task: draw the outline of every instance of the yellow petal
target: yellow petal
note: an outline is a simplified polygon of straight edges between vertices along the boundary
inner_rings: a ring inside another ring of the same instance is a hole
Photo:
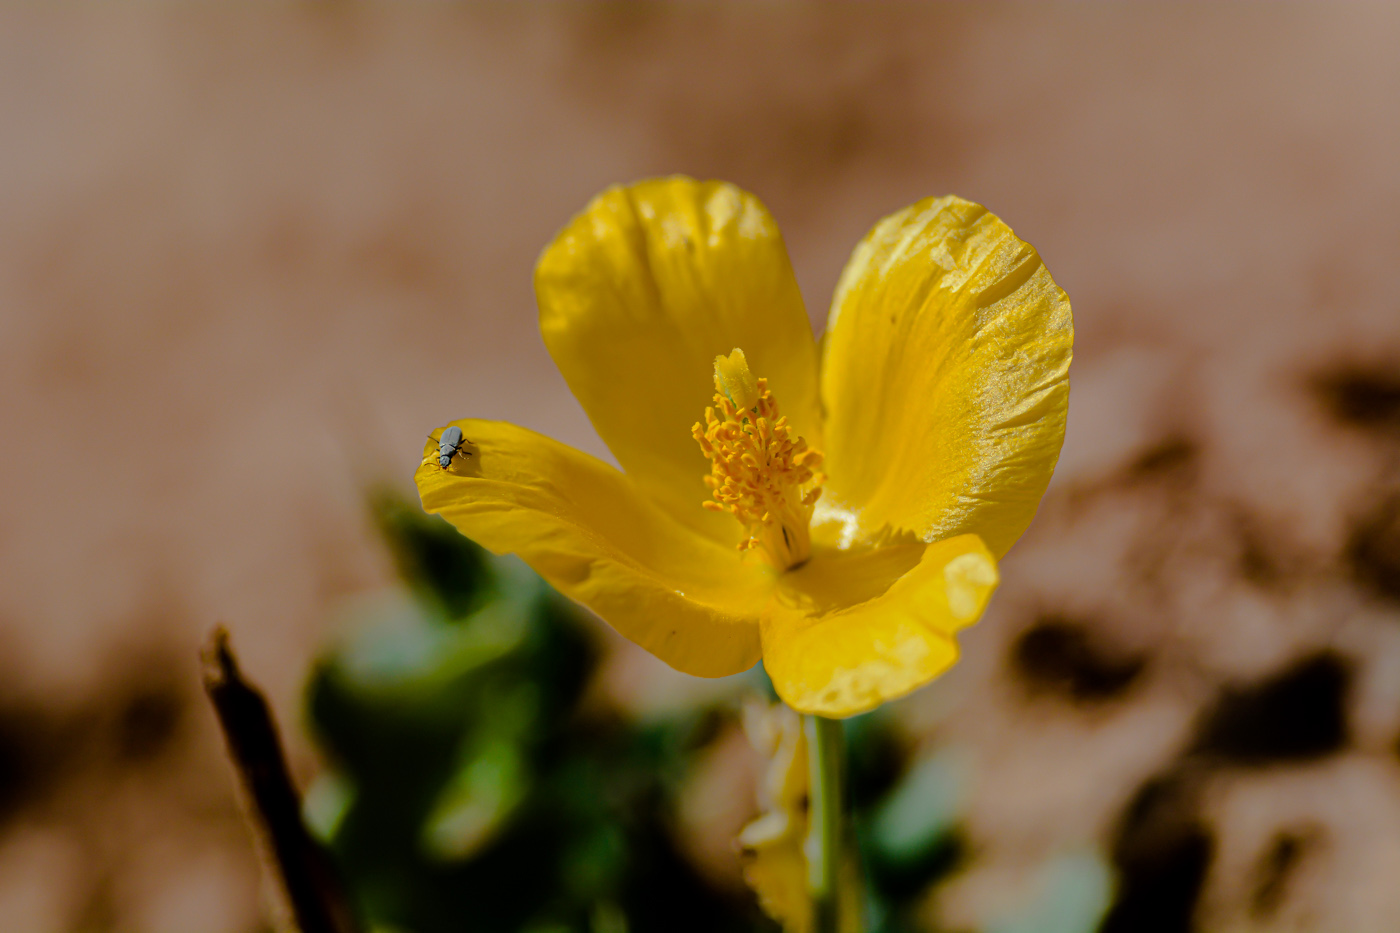
[[[1070,305],[1032,247],[1016,238],[1006,224],[977,204],[947,197],[922,201],[879,222],[854,252],[835,293],[822,365],[822,398],[826,413],[826,510],[839,512],[853,523],[854,540],[877,538],[883,529],[911,532],[926,541],[975,532],[1001,557],[1030,523],[1056,463],[1064,434],[1073,333]]]
[[[783,577],[783,587],[764,617],[762,629],[764,664],[781,699],[800,712],[839,718],[863,712],[924,685],[953,664],[958,654],[955,633],[979,618],[999,579],[994,557],[976,535],[964,535],[925,546],[917,562],[882,593],[870,599],[864,566],[844,569],[839,555],[823,567],[815,557],[810,564]],[[845,579],[853,604],[832,609],[831,595]],[[820,577],[823,594],[815,599],[810,594]]]
[[[785,829],[771,837],[750,841],[740,838],[743,879],[755,893],[764,912],[780,924],[785,933],[810,933],[813,927],[813,912],[811,899],[807,889],[807,865],[803,850],[803,836]],[[748,824],[757,831],[763,827],[764,819]]]
[[[731,185],[676,177],[645,181],[604,191],[556,237],[540,258],[534,277],[543,339],[564,378],[624,471],[684,522],[728,543],[736,542],[742,532],[732,518],[700,508],[710,493],[702,481],[709,466],[690,433],[714,394],[715,358],[741,348],[755,377],[764,377],[797,432],[819,447],[815,340],[776,224],[757,198]]]
[[[772,576],[758,561],[745,562],[735,550],[689,530],[640,493],[621,472],[574,449],[523,428],[501,422],[466,420],[452,423],[464,431],[463,453],[445,470],[439,466],[437,441],[430,440],[415,478],[425,511],[443,516],[469,538],[496,553],[515,553],[561,592],[594,611],[618,631],[680,671],[701,676],[723,676],[746,670],[759,660],[757,616],[773,587]]]

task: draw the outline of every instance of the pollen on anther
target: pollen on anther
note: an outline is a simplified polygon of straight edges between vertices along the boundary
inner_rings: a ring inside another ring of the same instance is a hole
[[[781,414],[765,378],[749,381],[746,363],[740,371],[729,365],[723,380],[717,361],[715,405],[705,408],[705,423],[696,422],[690,431],[712,468],[704,480],[713,497],[703,505],[710,511],[728,512],[750,530],[739,546],[742,551],[759,546],[784,567],[806,560],[808,548],[807,526],[825,478],[814,470],[823,460],[821,453],[810,448],[804,438],[795,435],[786,417]],[[745,403],[742,409],[731,401],[728,393],[739,394]],[[753,386],[753,394],[735,392],[735,386]]]

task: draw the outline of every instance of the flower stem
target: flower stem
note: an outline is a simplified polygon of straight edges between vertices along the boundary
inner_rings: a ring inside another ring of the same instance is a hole
[[[843,781],[844,759],[844,736],[841,721],[817,716],[807,716],[805,723],[809,762],[809,832],[805,846],[808,867],[807,882],[813,906],[813,933],[837,933],[839,924],[838,875],[844,844],[844,796]]]

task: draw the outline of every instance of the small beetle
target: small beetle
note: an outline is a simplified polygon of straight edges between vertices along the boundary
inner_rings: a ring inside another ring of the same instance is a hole
[[[440,468],[447,469],[450,465],[453,457],[459,454],[464,457],[471,457],[471,452],[462,449],[463,444],[467,442],[460,427],[456,426],[448,426],[442,433],[438,442],[439,446],[438,461]]]

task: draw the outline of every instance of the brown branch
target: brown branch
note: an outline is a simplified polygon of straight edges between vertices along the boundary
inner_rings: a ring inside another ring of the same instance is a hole
[[[201,653],[204,685],[226,739],[228,751],[251,801],[253,815],[262,828],[283,883],[297,928],[303,933],[357,933],[359,928],[326,854],[308,832],[302,820],[299,797],[289,775],[279,735],[269,707],[262,693],[244,679],[231,649],[227,632],[221,625],[212,631]]]

